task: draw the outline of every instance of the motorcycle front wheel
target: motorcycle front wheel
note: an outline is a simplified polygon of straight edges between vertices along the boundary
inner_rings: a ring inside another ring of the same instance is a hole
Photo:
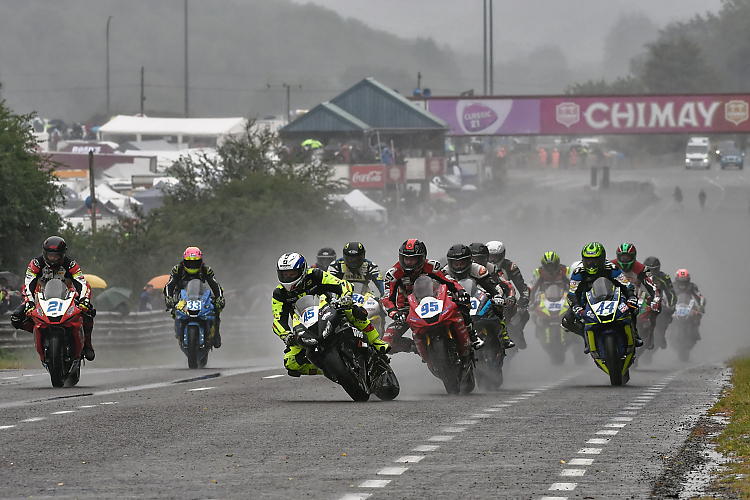
[[[432,365],[439,375],[438,376],[443,383],[446,390],[449,394],[459,394],[461,390],[461,383],[460,379],[461,375],[459,366],[453,363],[448,352],[449,348],[442,337],[437,336],[432,338],[428,347],[430,354],[429,354]]]
[[[189,325],[187,328],[187,349],[188,365],[190,369],[197,369],[199,363],[198,361],[199,351],[200,331],[198,325]]]
[[[62,335],[50,334],[48,351],[49,359],[48,367],[53,387],[64,387],[65,380],[64,371],[65,373],[63,354],[64,344]]]
[[[335,379],[353,400],[359,402],[369,401],[370,393],[363,381],[358,378],[347,366],[336,349],[329,349],[321,353],[320,361],[323,372],[331,378]]]
[[[623,386],[622,366],[616,334],[608,334],[603,337],[605,359],[607,368],[612,386]]]

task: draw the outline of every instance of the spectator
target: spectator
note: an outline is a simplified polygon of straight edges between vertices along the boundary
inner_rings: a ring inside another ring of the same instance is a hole
[[[575,148],[576,147],[571,147],[570,151],[569,164],[572,167],[576,167],[578,162],[578,154]]]
[[[559,165],[560,154],[556,148],[553,150],[552,157],[552,168],[557,169]]]
[[[4,314],[6,312],[10,309],[9,292],[4,286],[0,285],[0,314]]]
[[[547,152],[544,148],[540,148],[539,155],[540,163],[542,167],[546,167],[547,163],[548,156]]]
[[[702,188],[699,194],[699,202],[701,206],[701,209],[705,209],[704,208],[706,200],[706,194],[704,190]]]
[[[388,148],[383,148],[381,158],[381,160],[383,164],[388,166],[393,165],[393,156],[391,152],[390,152]]]
[[[152,284],[147,284],[144,288],[142,293],[140,297],[138,310],[139,312],[146,311],[153,311],[152,296],[154,288]]]
[[[683,199],[683,195],[681,190],[678,185],[676,187],[673,196],[675,200],[681,208],[683,208],[682,207],[681,203]]]

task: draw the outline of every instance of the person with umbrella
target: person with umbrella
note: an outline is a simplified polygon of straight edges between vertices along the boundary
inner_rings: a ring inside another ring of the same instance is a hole
[[[223,289],[216,279],[213,270],[203,262],[202,253],[198,247],[188,247],[183,254],[183,258],[181,262],[173,267],[168,281],[164,287],[163,292],[165,296],[165,304],[168,310],[171,310],[174,317],[174,309],[176,302],[176,294],[185,287],[188,281],[198,279],[208,284],[212,291],[215,303],[215,330],[213,338],[213,348],[221,348],[221,339],[219,331],[220,323],[220,313],[226,305]]]
[[[11,323],[15,328],[33,332],[33,321],[28,317],[35,308],[36,293],[43,289],[47,282],[56,278],[65,282],[69,288],[74,287],[78,295],[77,304],[83,313],[84,355],[88,361],[94,361],[95,353],[91,343],[91,336],[96,312],[91,302],[91,288],[87,282],[80,267],[67,253],[67,245],[64,239],[58,236],[51,236],[44,241],[42,254],[31,261],[27,268],[25,282],[22,290],[23,302],[11,315]]]

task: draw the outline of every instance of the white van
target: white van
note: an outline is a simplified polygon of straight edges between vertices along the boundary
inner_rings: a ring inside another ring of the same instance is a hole
[[[685,160],[685,166],[687,169],[694,168],[699,168],[710,169],[711,165],[711,145],[708,137],[691,137],[687,144]]]

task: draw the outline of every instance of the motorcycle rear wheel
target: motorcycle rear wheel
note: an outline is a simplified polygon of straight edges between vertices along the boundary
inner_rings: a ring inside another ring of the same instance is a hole
[[[617,340],[617,335],[613,334],[609,334],[604,336],[603,340],[604,344],[604,350],[607,369],[609,373],[610,381],[612,386],[623,386],[622,365]]]
[[[369,401],[370,393],[363,381],[362,381],[349,369],[337,350],[333,349],[329,349],[322,353],[320,361],[323,372],[336,380],[353,400],[359,402]]]
[[[446,390],[449,394],[459,394],[461,391],[460,374],[460,367],[453,363],[448,352],[449,347],[445,343],[443,338],[438,336],[432,338],[429,347],[429,354],[432,365],[440,375],[439,377],[443,383]]]
[[[51,334],[49,340],[49,345],[48,349],[49,359],[48,369],[50,374],[52,385],[54,387],[64,387],[65,380],[64,373],[64,366],[63,351],[64,347],[63,338],[59,335]]]
[[[200,337],[200,331],[197,325],[189,325],[187,328],[187,349],[188,367],[191,369],[197,369],[198,367],[199,343]]]

